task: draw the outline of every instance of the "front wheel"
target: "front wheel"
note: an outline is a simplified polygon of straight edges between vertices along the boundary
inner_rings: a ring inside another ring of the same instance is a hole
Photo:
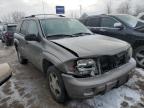
[[[67,97],[63,81],[60,73],[58,69],[57,69],[53,66],[51,67],[47,70],[47,76],[49,89],[52,96],[54,100],[55,100],[59,103],[63,103],[66,102]]]
[[[138,66],[142,68],[144,68],[144,46],[141,46],[137,48],[134,50],[134,57],[136,60]]]

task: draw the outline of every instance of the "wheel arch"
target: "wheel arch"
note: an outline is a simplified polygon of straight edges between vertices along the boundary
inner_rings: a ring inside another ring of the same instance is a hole
[[[47,73],[47,69],[51,66],[54,66],[58,68],[58,65],[62,63],[62,61],[54,55],[50,53],[46,52],[43,52],[42,55],[41,64],[42,64],[41,68],[44,73],[46,74]]]
[[[47,69],[52,66],[55,66],[53,63],[48,60],[44,58],[42,61],[42,66],[44,74],[47,74]]]
[[[144,40],[136,40],[132,46],[134,50],[135,49],[140,46],[144,46]]]
[[[17,52],[18,48],[17,50],[18,47],[18,40],[16,39],[14,39],[14,45]]]

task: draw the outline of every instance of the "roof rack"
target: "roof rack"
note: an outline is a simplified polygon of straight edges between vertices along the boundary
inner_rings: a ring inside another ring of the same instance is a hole
[[[26,18],[30,18],[38,16],[40,16],[45,15],[43,16],[47,15],[52,16],[50,15],[61,17],[66,17],[63,15],[51,14],[35,14],[37,15],[33,15],[25,17]]]

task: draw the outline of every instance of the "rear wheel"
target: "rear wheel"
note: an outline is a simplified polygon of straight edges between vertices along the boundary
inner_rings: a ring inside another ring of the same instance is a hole
[[[136,60],[137,64],[139,67],[144,68],[144,46],[139,46],[141,47],[136,48],[134,52],[134,57]]]
[[[22,57],[22,56],[18,49],[17,50],[17,54],[19,63],[22,64],[27,64],[28,62],[28,60]]]
[[[53,66],[51,66],[47,71],[47,76],[49,89],[52,96],[54,100],[55,100],[59,103],[63,103],[66,102],[67,97],[63,81],[60,73],[59,70],[58,70]]]

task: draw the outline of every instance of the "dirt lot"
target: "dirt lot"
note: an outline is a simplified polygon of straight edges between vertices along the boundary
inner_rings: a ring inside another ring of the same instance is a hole
[[[85,100],[72,100],[67,103],[68,104],[62,105],[58,104],[52,99],[48,90],[47,83],[45,78],[42,73],[42,72],[38,71],[33,65],[29,63],[28,65],[24,66],[19,64],[17,58],[16,53],[14,47],[5,47],[0,41],[0,63],[8,62],[13,70],[13,75],[11,79],[6,83],[1,86],[0,91],[0,108],[144,108],[144,71],[141,69],[137,68],[132,77],[127,84],[124,85],[117,89],[115,89],[109,92],[104,95],[95,96],[94,98]]]

